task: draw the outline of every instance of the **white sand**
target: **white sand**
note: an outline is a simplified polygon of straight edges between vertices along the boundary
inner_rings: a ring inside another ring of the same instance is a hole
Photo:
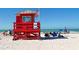
[[[20,50],[67,50],[72,49],[70,50],[75,49],[77,49],[78,51],[79,47],[79,33],[74,32],[74,33],[67,34],[63,34],[64,36],[68,38],[69,39],[60,39],[46,40],[21,40],[13,41],[12,38],[14,37],[10,36],[3,36],[1,32],[0,34],[0,49],[3,49],[1,50],[6,49],[8,49],[17,50],[15,49]],[[42,34],[43,36],[43,33]]]

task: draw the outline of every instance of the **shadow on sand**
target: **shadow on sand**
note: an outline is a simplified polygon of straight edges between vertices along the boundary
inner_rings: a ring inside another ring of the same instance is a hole
[[[66,37],[60,37],[62,38],[56,37],[40,37],[40,40],[49,40],[60,39],[69,39]]]

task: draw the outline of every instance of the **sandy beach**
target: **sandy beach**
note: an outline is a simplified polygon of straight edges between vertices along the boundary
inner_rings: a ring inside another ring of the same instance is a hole
[[[10,50],[78,50],[79,48],[79,33],[77,32],[72,32],[69,34],[61,34],[63,35],[68,38],[66,39],[54,39],[48,40],[50,39],[46,40],[19,40],[13,41],[12,38],[13,40],[13,36],[8,36],[10,35],[6,36],[2,35],[2,33],[0,33],[0,49],[3,50],[7,50],[5,49]],[[42,34],[43,36],[43,33]]]

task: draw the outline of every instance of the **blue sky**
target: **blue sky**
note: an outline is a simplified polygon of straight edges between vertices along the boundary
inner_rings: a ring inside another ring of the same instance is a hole
[[[53,9],[49,8],[51,9],[41,9],[41,24],[43,28],[64,28],[65,26],[69,28],[79,28],[79,9],[71,9],[63,8],[65,9],[59,8],[51,8]]]
[[[38,20],[36,17],[36,21],[40,21],[41,25],[41,29],[53,29],[60,28],[64,28],[65,26],[69,28],[79,28],[79,9],[77,8],[70,8],[72,9],[66,8],[49,8],[51,9],[47,8],[41,8],[43,9],[39,9],[40,13],[40,17],[39,15]],[[13,27],[13,21],[14,23],[16,19],[15,16],[16,18],[16,13],[21,11],[28,10],[39,10],[36,8],[31,8],[33,9],[29,8],[31,9],[25,8],[1,8],[0,11],[0,29],[12,29]]]
[[[13,22],[17,21],[16,20],[16,13],[22,11],[29,10],[33,10],[34,11],[39,9],[33,8],[30,9],[26,8],[0,8],[0,29],[13,29]]]

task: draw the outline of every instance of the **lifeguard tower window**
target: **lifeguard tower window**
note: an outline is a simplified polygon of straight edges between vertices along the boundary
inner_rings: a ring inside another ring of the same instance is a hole
[[[26,22],[30,22],[31,21],[31,17],[29,16],[22,16],[23,21]]]

